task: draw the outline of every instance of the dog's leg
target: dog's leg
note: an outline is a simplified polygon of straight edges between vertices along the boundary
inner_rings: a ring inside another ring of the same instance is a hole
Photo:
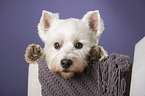
[[[26,48],[25,58],[26,62],[31,63],[37,62],[35,61],[39,58],[44,58],[45,57],[43,49],[39,46],[41,45],[31,44]]]
[[[93,46],[90,53],[90,60],[101,61],[105,60],[108,56],[107,52],[105,51],[103,47],[99,46]]]

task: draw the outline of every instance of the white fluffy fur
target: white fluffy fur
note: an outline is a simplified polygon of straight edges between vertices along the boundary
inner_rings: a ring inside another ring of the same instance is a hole
[[[73,76],[75,72],[82,72],[85,68],[87,65],[86,57],[89,53],[91,47],[98,44],[98,40],[104,29],[104,24],[102,19],[101,18],[98,10],[94,11],[91,11],[84,15],[83,20],[71,18],[69,19],[59,19],[59,18],[58,14],[54,14],[50,12],[46,11],[44,11],[42,12],[42,16],[38,25],[38,32],[40,37],[45,44],[44,50],[44,54],[45,53],[48,66],[48,67],[52,72],[57,73],[57,72],[61,74],[64,78],[69,78]],[[67,73],[63,72],[62,73],[63,69],[61,66],[60,61],[63,59],[71,59],[73,62],[72,66],[67,70],[71,71]],[[79,49],[77,49],[73,46],[78,42],[80,42],[83,44],[83,48]],[[56,49],[55,50],[54,45],[57,41],[60,45],[60,49]]]

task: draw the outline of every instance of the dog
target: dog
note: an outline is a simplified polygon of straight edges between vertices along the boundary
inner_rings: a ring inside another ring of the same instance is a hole
[[[39,45],[33,44],[29,45],[26,50],[25,59],[28,63],[34,63],[39,58],[45,58],[47,62],[47,65],[50,71],[54,73],[59,73],[62,77],[66,79],[70,78],[76,73],[80,73],[84,71],[84,70],[88,65],[88,61],[87,57],[90,53],[90,50],[95,50],[97,56],[99,53],[99,60],[97,61],[101,61],[107,58],[108,55],[104,48],[100,46],[98,46],[98,42],[101,35],[104,30],[104,24],[102,19],[98,10],[92,11],[87,12],[83,17],[82,19],[71,18],[65,19],[59,19],[59,17],[58,13],[54,13],[47,11],[44,10],[40,19],[40,21],[38,25],[38,33],[41,39],[44,43],[44,52],[43,50]]]

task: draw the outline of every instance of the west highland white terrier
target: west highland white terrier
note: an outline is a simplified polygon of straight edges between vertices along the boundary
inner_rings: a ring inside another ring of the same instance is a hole
[[[78,73],[83,72],[87,65],[88,65],[88,61],[87,56],[90,55],[90,51],[93,50],[91,49],[96,50],[97,54],[99,54],[99,61],[105,60],[104,59],[108,56],[106,51],[100,46],[98,46],[98,42],[101,35],[104,29],[104,25],[103,21],[100,16],[100,14],[98,10],[94,10],[96,11],[90,11],[86,13],[82,19],[68,18],[70,19],[59,19],[59,15],[46,11],[42,11],[42,16],[38,25],[38,33],[41,39],[44,43],[45,47],[44,48],[44,52],[43,50],[39,45],[33,44],[29,45],[26,50],[25,59],[28,63],[31,63],[36,62],[36,59],[45,57],[48,67],[50,71],[56,73],[60,73],[62,77],[66,78],[66,79],[71,77],[75,74],[73,73]]]

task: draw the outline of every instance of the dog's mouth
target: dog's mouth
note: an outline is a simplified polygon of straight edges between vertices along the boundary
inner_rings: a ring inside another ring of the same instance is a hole
[[[74,72],[73,71],[65,70],[67,69],[63,70],[61,73],[61,76],[65,79],[71,78],[74,74]]]
[[[66,73],[73,72],[68,70],[63,70],[62,72]]]

